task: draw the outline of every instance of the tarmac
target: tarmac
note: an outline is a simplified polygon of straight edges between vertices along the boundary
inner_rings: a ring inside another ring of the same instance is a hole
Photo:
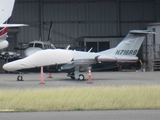
[[[40,73],[31,73],[23,74],[23,77],[24,81],[17,81],[17,76],[20,74],[14,74],[10,73],[4,74],[0,74],[0,89],[31,89],[48,88],[67,87],[79,87],[102,86],[126,86],[130,85],[132,86],[134,85],[141,86],[160,85],[160,72],[92,72],[91,74],[91,78],[92,84],[87,84],[88,82],[88,73],[86,72],[82,73],[85,75],[85,81],[73,80],[68,77],[66,73],[52,73],[51,76],[53,78],[49,78],[48,79],[49,75],[48,73],[44,73],[44,84],[41,84],[40,77]]]
[[[2,120],[159,120],[160,116],[160,110],[107,110],[105,111],[60,111],[62,112],[58,111],[42,112],[28,112],[4,113],[0,113],[1,119]]]
[[[31,73],[23,74],[24,81],[17,81],[17,78],[18,74],[14,74],[10,73],[6,74],[0,74],[0,89],[18,89],[22,90],[27,89],[40,89],[64,87],[83,87],[104,86],[135,86],[133,85],[140,86],[149,86],[160,85],[160,72],[92,72],[91,74],[91,78],[92,84],[88,84],[88,73],[83,73],[85,76],[86,80],[84,81],[73,80],[68,77],[66,73],[53,73],[51,74],[51,78],[48,78],[49,74],[47,73],[44,74],[44,84],[41,84],[40,77],[40,73]],[[95,111],[61,111],[31,112],[2,112],[0,113],[1,119],[6,120],[29,120],[48,120],[52,119],[61,120],[65,119],[66,120],[99,120],[107,120],[105,119],[114,120],[149,120],[153,119],[155,120],[159,120],[160,116],[160,111],[159,109],[157,110],[117,110]]]

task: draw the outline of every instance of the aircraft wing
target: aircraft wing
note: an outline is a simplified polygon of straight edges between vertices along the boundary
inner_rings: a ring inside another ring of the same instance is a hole
[[[133,57],[127,57],[129,56],[125,57],[117,57],[117,63],[135,63],[139,60],[137,56]]]
[[[80,71],[84,71],[88,69],[89,66],[93,64],[105,62],[110,63],[115,63],[117,62],[117,58],[111,56],[99,54],[100,53],[93,53],[81,51],[72,51],[73,55],[74,55],[74,59],[69,63],[65,65],[62,65],[59,70],[62,71],[66,71],[75,70],[73,69],[79,66]]]
[[[14,71],[21,70],[25,69],[38,67],[45,66],[53,65],[64,64],[70,62],[73,58],[73,54],[69,51],[61,49],[45,49],[47,50],[42,50],[35,53],[29,56],[22,59],[7,63],[3,65],[3,69],[7,71]]]
[[[103,62],[103,63],[108,62],[108,63],[111,62],[124,63],[134,63],[138,61],[138,57],[136,56],[117,56],[119,55],[112,57],[114,56],[106,55],[108,56],[104,55],[100,55],[99,57],[98,55],[96,59],[98,63]]]
[[[93,64],[101,62],[116,62],[117,61],[116,57],[110,56],[106,54],[97,53],[80,51],[73,51],[74,57],[74,62],[73,60],[74,64],[84,65],[85,64]]]

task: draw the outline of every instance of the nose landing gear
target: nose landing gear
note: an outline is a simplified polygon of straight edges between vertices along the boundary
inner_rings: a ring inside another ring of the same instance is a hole
[[[17,78],[17,81],[23,81],[23,78],[22,73],[20,73]]]

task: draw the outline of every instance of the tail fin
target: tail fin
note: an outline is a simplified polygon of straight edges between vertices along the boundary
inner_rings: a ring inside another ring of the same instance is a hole
[[[0,27],[9,27],[9,28],[13,27],[17,27],[28,26],[27,24],[0,24]]]
[[[132,57],[137,55],[138,52],[142,43],[143,43],[143,41],[145,38],[147,34],[151,33],[153,33],[147,30],[132,30],[130,31],[129,31],[128,35],[117,45],[111,53],[111,55],[115,55],[126,56],[132,56]]]
[[[15,1],[16,0],[0,0],[0,24],[1,24],[8,20],[8,17],[9,19],[12,14],[13,9]]]

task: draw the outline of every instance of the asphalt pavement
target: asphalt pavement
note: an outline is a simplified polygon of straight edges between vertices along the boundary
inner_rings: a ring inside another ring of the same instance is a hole
[[[3,120],[160,120],[160,110],[109,110],[105,111],[62,111],[42,112],[27,112],[9,113],[0,113],[0,119]]]
[[[44,83],[46,84],[39,84],[41,83],[40,78],[40,74],[38,73],[31,73],[23,74],[24,81],[17,81],[17,78],[18,74],[0,74],[0,89],[36,89],[43,88],[43,89],[47,88],[68,87],[75,87],[88,86],[86,87],[95,86],[125,86],[123,85],[131,86],[136,85],[141,86],[160,85],[160,72],[92,72],[91,76],[92,84],[87,84],[88,82],[88,73],[82,73],[85,75],[86,79],[85,81],[79,81],[68,78],[66,73],[54,73],[52,74],[52,78],[48,78],[49,74],[47,73],[44,74]],[[0,119],[5,120],[52,120],[50,119],[59,120],[112,120],[159,120],[160,118],[160,111],[159,109],[157,110],[117,110],[95,111],[59,111],[37,112],[1,112],[0,115]]]
[[[79,81],[70,79],[72,78],[67,77],[67,74],[65,73],[52,73],[52,78],[48,78],[49,74],[48,73],[44,73],[44,83],[46,84],[39,84],[41,83],[40,78],[40,73],[33,73],[23,74],[23,77],[24,81],[17,81],[17,78],[18,74],[0,74],[0,89],[27,89],[46,88],[65,87],[91,86],[115,86],[134,85],[138,85],[142,86],[149,85],[160,85],[160,72],[92,72],[91,77],[92,83],[94,84],[87,84],[88,82],[88,73],[84,72],[85,78],[86,78],[85,81]]]

